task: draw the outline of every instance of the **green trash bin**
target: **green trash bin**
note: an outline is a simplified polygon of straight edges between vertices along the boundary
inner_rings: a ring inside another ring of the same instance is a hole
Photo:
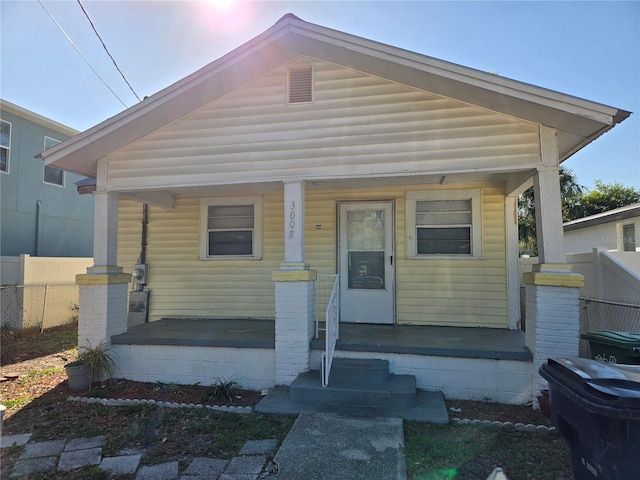
[[[581,338],[589,342],[590,350],[592,359],[608,363],[640,365],[640,333],[608,331],[595,331],[582,334]]]

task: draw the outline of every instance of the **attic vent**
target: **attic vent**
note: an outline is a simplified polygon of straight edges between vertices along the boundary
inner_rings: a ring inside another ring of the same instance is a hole
[[[313,86],[312,82],[313,78],[313,70],[312,66],[307,66],[303,67],[289,68],[288,103],[305,103],[312,102],[313,98]]]

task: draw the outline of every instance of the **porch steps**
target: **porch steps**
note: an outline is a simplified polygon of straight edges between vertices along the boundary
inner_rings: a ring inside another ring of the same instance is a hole
[[[328,387],[321,387],[320,371],[314,370],[300,374],[288,387],[275,386],[255,408],[257,413],[294,416],[307,411],[324,412],[363,417],[395,417],[432,423],[448,423],[448,417],[442,393],[416,389],[415,376],[390,374],[388,360],[335,358],[333,364]]]

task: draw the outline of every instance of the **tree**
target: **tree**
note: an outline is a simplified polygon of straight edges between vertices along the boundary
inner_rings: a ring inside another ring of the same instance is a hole
[[[640,202],[640,189],[636,189],[632,187],[626,187],[618,182],[606,184],[599,179],[595,181],[595,189],[581,195],[580,204],[582,215],[576,216],[570,219],[573,219],[605,212],[628,205]]]
[[[640,189],[625,186],[618,182],[606,184],[600,180],[595,180],[595,189],[589,191],[584,187],[578,184],[572,171],[561,166],[559,171],[562,205],[562,215],[564,222],[604,212],[635,203],[640,202]],[[533,255],[537,255],[537,236],[535,222],[535,205],[533,188],[530,188],[521,195],[518,202],[518,216],[519,242],[521,250],[530,251]]]
[[[535,217],[535,203],[533,187],[527,190],[519,197],[518,204],[518,218],[519,242],[521,250],[529,251],[532,255],[537,255],[537,237]],[[577,183],[576,177],[570,169],[560,166],[559,174],[559,178],[562,202],[562,213],[563,221],[567,221],[577,215],[579,218],[581,210],[580,199],[583,194],[585,187]]]

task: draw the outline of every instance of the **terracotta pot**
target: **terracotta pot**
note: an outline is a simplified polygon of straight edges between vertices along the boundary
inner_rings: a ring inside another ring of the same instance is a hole
[[[541,390],[541,394],[538,398],[538,403],[540,407],[541,413],[546,417],[551,418],[551,406],[549,394],[548,390]]]

